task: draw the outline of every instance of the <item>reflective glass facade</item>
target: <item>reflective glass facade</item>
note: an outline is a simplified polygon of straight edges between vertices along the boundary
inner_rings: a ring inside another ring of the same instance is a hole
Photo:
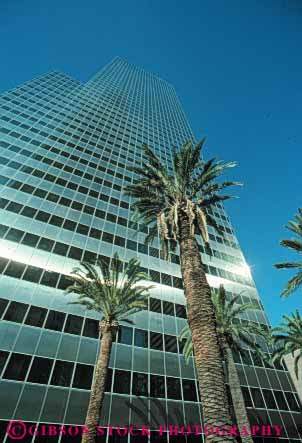
[[[185,300],[183,295],[178,254],[173,255],[171,263],[161,259],[158,242],[148,247],[143,244],[148,228],[139,225],[139,232],[130,226],[131,202],[122,193],[122,187],[134,180],[128,166],[141,163],[141,143],[148,143],[171,170],[170,147],[194,138],[173,87],[150,73],[117,58],[84,84],[58,72],[51,72],[0,95],[0,316],[0,420],[18,419],[32,423],[83,424],[85,416],[98,344],[97,315],[70,304],[63,292],[67,284],[66,275],[82,260],[93,260],[100,255],[110,257],[116,250],[125,261],[137,256],[156,285],[146,310],[134,316],[135,327],[122,327],[113,348],[110,365],[111,369],[101,423],[114,426],[132,423],[139,426],[149,424],[155,431],[159,424],[200,424],[200,406],[193,361],[185,363],[177,337],[186,322]],[[301,405],[287,371],[282,367],[271,367],[248,353],[235,359],[252,423],[278,424],[283,426],[282,442],[298,442],[302,436]],[[212,214],[225,233],[225,239],[211,231],[211,250],[206,253],[200,241],[200,249],[210,283],[214,290],[223,282],[229,295],[241,293],[241,302],[252,301],[259,307],[249,317],[237,321],[253,321],[268,325],[267,318],[229,220],[222,206],[218,204]],[[79,438],[55,437],[49,441],[77,442]],[[109,441],[118,440],[118,436],[108,436]],[[36,437],[35,442],[47,440]],[[156,433],[150,440],[156,441]],[[197,437],[186,437],[190,441]]]

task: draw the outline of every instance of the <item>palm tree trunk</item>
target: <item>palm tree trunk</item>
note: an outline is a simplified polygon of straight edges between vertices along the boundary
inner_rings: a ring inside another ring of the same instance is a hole
[[[181,269],[184,285],[184,289],[187,302],[188,321],[191,331],[196,365],[198,376],[200,394],[203,412],[203,425],[210,428],[215,426],[229,428],[231,421],[225,382],[221,350],[219,343],[216,325],[215,312],[211,297],[211,291],[205,273],[195,236],[190,233],[190,223],[187,215],[182,212],[179,218],[179,237]],[[229,435],[219,435],[211,434],[206,437],[206,442],[224,443],[235,442],[235,438]]]
[[[231,349],[229,345],[226,340],[223,340],[223,344],[222,344],[226,367],[227,376],[227,380],[229,384],[235,416],[238,428],[241,429],[245,426],[249,429],[250,425],[247,414],[244,400],[241,388],[238,374]],[[253,443],[253,438],[250,436],[246,436],[242,435],[241,438],[242,443]]]
[[[101,414],[101,410],[104,397],[106,383],[109,363],[112,346],[114,331],[114,327],[109,322],[101,321],[100,323],[101,339],[100,348],[97,361],[95,368],[89,403],[85,423],[85,427],[87,428],[87,432],[83,433],[82,439],[82,443],[94,443],[96,434],[97,427],[99,424]]]

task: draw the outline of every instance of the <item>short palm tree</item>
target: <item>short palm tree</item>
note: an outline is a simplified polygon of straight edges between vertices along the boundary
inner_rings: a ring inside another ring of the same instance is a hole
[[[302,362],[302,319],[298,311],[297,311],[291,315],[293,316],[283,315],[283,321],[280,326],[272,329],[272,340],[274,349],[273,356],[273,362],[277,361],[278,362],[282,361],[287,355],[291,354],[294,359],[294,368],[296,377],[299,378],[299,366],[300,358]]]
[[[286,228],[294,234],[294,237],[290,239],[281,240],[280,244],[284,247],[299,254],[299,259],[301,260],[302,248],[302,208],[298,208],[298,214],[294,215],[295,220],[290,220]],[[279,269],[293,269],[297,270],[297,274],[292,277],[288,282],[285,288],[281,294],[282,297],[286,297],[292,294],[296,290],[300,287],[302,289],[302,261],[296,262],[287,262],[275,264],[275,267]]]
[[[132,259],[126,264],[123,271],[123,264],[116,253],[110,262],[104,259],[99,259],[95,265],[84,262],[80,268],[76,268],[70,276],[74,283],[67,288],[67,293],[73,293],[77,295],[77,299],[71,304],[78,304],[88,309],[101,314],[102,318],[99,323],[100,334],[101,338],[100,349],[95,368],[90,398],[85,424],[90,433],[83,433],[82,443],[91,443],[95,442],[96,429],[99,424],[107,377],[109,363],[113,340],[121,322],[131,323],[129,316],[145,308],[151,286],[142,285],[142,280],[149,280],[149,276],[140,270],[140,264],[138,260]]]
[[[199,251],[196,234],[201,234],[205,244],[209,243],[208,224],[221,232],[214,218],[207,212],[218,202],[229,199],[231,195],[220,195],[219,191],[236,184],[230,181],[215,182],[226,169],[233,167],[235,163],[223,163],[214,159],[204,162],[201,157],[201,153],[204,140],[195,146],[190,141],[182,146],[179,150],[174,149],[172,154],[173,174],[169,174],[167,168],[148,146],[142,146],[144,159],[141,167],[131,168],[136,174],[136,182],[124,188],[126,195],[135,198],[132,207],[135,212],[135,221],[141,222],[149,226],[149,233],[146,238],[145,242],[152,242],[158,235],[165,255],[178,244],[180,249],[181,269],[187,303],[188,321],[192,333],[201,399],[203,407],[204,424],[209,426],[230,424],[230,416],[217,333],[215,316],[210,287],[207,281],[204,268]],[[215,441],[234,442],[232,437],[215,437]],[[208,436],[206,441],[210,442],[212,437]]]
[[[212,293],[212,298],[215,310],[218,334],[226,371],[226,381],[229,385],[233,406],[234,413],[239,430],[245,426],[249,426],[249,422],[246,410],[238,374],[234,360],[233,352],[245,352],[243,346],[246,345],[263,357],[260,347],[256,343],[254,337],[257,336],[266,337],[265,330],[259,326],[255,325],[251,323],[241,324],[236,321],[238,315],[246,314],[250,309],[256,309],[255,305],[248,303],[239,305],[240,294],[236,295],[230,300],[227,299],[224,287],[221,285],[217,293]],[[181,332],[180,336],[180,340],[185,342],[183,352],[187,361],[193,353],[193,344],[190,330],[187,325]],[[242,443],[253,443],[252,436],[241,436]]]

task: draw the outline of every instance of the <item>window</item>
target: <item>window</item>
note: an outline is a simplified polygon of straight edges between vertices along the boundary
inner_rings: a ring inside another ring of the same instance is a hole
[[[241,388],[243,395],[245,403],[246,406],[249,407],[253,407],[252,401],[249,390],[247,387],[241,386]]]
[[[261,390],[257,388],[250,388],[251,392],[255,407],[264,408],[265,406],[261,392]]]
[[[123,344],[132,345],[133,329],[134,328],[129,327],[121,326],[119,330],[118,341],[118,342]]]
[[[5,365],[8,358],[9,353],[5,351],[0,351],[0,376]]]
[[[19,263],[11,261],[5,271],[5,275],[9,275],[11,277],[17,278],[21,278],[25,268],[25,266],[23,263]]]
[[[46,358],[38,357],[34,357],[27,381],[29,382],[43,384],[47,384],[50,374],[53,363],[53,360],[48,359]]]
[[[62,331],[63,326],[66,314],[59,312],[51,310],[50,310],[48,315],[45,327],[47,329],[49,329],[57,331]]]
[[[8,300],[1,298],[0,299],[0,318],[1,318],[8,304]]]
[[[4,320],[12,321],[22,323],[23,320],[28,306],[25,304],[17,302],[11,302],[8,308],[4,317]]]
[[[152,349],[159,350],[163,350],[163,338],[162,334],[154,332],[150,332],[150,348]]]
[[[29,281],[38,283],[40,279],[42,274],[42,269],[32,266],[27,266],[26,271],[23,277],[23,279]]]
[[[149,306],[150,311],[154,312],[161,313],[161,300],[153,298],[150,298],[149,301],[150,305],[149,303],[150,308]]]
[[[87,318],[86,318],[84,326],[83,335],[87,337],[96,338],[100,337],[99,336],[99,321]]]
[[[268,409],[278,409],[276,403],[275,399],[271,390],[265,389],[263,389],[262,392]]]
[[[115,370],[114,382],[114,386],[113,391],[117,393],[128,394],[130,393],[130,372],[121,370]]]
[[[73,387],[81,389],[85,389],[89,390],[91,387],[92,380],[93,376],[94,367],[90,365],[81,364],[77,364],[76,367],[73,384]]]
[[[64,330],[64,332],[66,332],[72,334],[80,335],[81,333],[82,326],[83,322],[83,318],[75,315],[68,315]]]
[[[274,391],[274,394],[276,398],[279,408],[279,409],[284,410],[288,410],[288,407],[284,396],[282,391]]]
[[[148,336],[147,331],[142,330],[138,329],[135,329],[135,337],[134,342],[135,346],[142,347],[148,347]]]
[[[148,396],[148,375],[143,373],[135,373],[134,371],[133,376],[132,393],[133,395],[142,396]]]
[[[5,372],[3,378],[21,381],[25,379],[26,374],[31,360],[31,356],[26,355],[17,353],[12,354]]]
[[[197,400],[196,388],[195,383],[193,380],[183,379],[182,382],[183,392],[183,396],[185,401],[191,401],[196,402]]]
[[[52,249],[55,242],[52,240],[45,238],[41,238],[38,244],[37,248],[46,251],[51,252]]]
[[[166,352],[170,352],[177,353],[177,339],[175,336],[169,335],[164,335],[165,346],[165,350]]]
[[[65,243],[56,242],[53,253],[60,255],[65,256],[67,255],[68,248],[68,245],[64,244]]]
[[[167,397],[171,399],[181,399],[181,392],[180,383],[180,379],[176,378],[168,377],[166,378],[167,382]]]
[[[182,318],[187,318],[185,306],[177,304],[175,304],[176,312],[176,316]]]
[[[70,385],[73,369],[74,364],[69,362],[57,360],[55,364],[55,365],[50,384],[55,385],[68,387]]]
[[[26,324],[31,326],[42,327],[47,313],[47,309],[42,308],[34,306],[31,306],[26,318],[25,323]]]
[[[174,316],[174,304],[170,302],[164,301],[163,302],[163,312],[165,315],[169,315]]]
[[[26,233],[22,241],[22,244],[27,245],[33,247],[35,247],[39,239],[40,238],[36,235],[28,233]]]
[[[58,275],[56,272],[44,271],[43,276],[41,280],[41,284],[53,287],[56,287],[58,279]]]
[[[20,241],[23,236],[24,232],[20,230],[13,228],[11,228],[6,235],[6,240],[8,240],[16,242],[20,242]]]
[[[150,395],[151,397],[160,398],[165,398],[165,380],[163,376],[151,375],[150,378]]]
[[[82,252],[84,252],[79,248],[71,246],[70,250],[68,254],[68,257],[73,259],[78,260],[80,261],[82,256]]]

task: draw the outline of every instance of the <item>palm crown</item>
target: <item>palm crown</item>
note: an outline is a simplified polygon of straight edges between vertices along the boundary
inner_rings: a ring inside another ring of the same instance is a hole
[[[140,284],[141,280],[149,280],[149,276],[140,270],[140,261],[133,259],[123,265],[116,252],[111,261],[111,265],[106,259],[98,259],[96,266],[86,262],[81,263],[82,267],[76,268],[70,276],[74,283],[66,289],[66,293],[74,293],[78,295],[77,300],[71,303],[85,306],[89,310],[93,310],[102,314],[105,321],[110,323],[122,321],[131,322],[127,317],[145,308],[147,300],[149,296],[149,290],[153,287]]]
[[[145,242],[150,242],[159,234],[163,252],[166,256],[169,248],[175,249],[179,234],[179,214],[185,213],[189,219],[192,233],[197,232],[201,234],[206,243],[209,239],[207,225],[213,226],[219,232],[221,232],[214,218],[206,213],[206,209],[219,202],[233,197],[229,195],[220,195],[219,191],[233,185],[240,185],[236,182],[226,181],[215,184],[215,180],[221,176],[224,170],[236,166],[235,162],[224,163],[213,158],[205,162],[201,159],[201,154],[204,143],[204,139],[195,146],[190,141],[184,144],[179,150],[173,149],[172,154],[173,175],[169,174],[167,168],[148,146],[142,146],[145,159],[140,167],[131,168],[138,176],[138,180],[132,185],[128,185],[125,189],[126,194],[136,199],[132,206],[135,211],[136,221],[140,220],[151,226]]]
[[[273,361],[282,361],[286,355],[291,354],[294,358],[294,367],[295,373],[298,379],[298,366],[299,362],[302,357],[302,319],[298,311],[297,311],[290,316],[284,315],[283,317],[284,321],[282,322],[280,327],[272,328],[272,338],[273,344],[275,348],[273,354]]]
[[[302,252],[302,208],[298,208],[298,213],[294,217],[295,219],[290,221],[286,227],[290,231],[294,234],[294,238],[283,240],[279,243],[284,247],[301,254]],[[288,282],[285,288],[281,294],[284,297],[288,296],[292,293],[297,289],[302,286],[302,261],[298,262],[287,262],[275,264],[275,267],[279,269],[296,269],[298,272]]]
[[[215,311],[217,324],[217,329],[220,339],[224,338],[232,349],[236,352],[243,351],[243,345],[249,346],[252,350],[256,352],[264,358],[264,356],[259,345],[255,341],[255,336],[267,338],[267,334],[264,328],[255,324],[247,322],[243,324],[239,323],[237,317],[241,314],[245,314],[252,309],[258,309],[253,303],[247,303],[239,305],[240,294],[236,295],[231,299],[227,299],[224,287],[220,285],[218,292],[212,292],[212,299]],[[180,340],[185,342],[183,353],[187,360],[193,353],[193,345],[191,337],[191,333],[188,325],[181,331]]]

